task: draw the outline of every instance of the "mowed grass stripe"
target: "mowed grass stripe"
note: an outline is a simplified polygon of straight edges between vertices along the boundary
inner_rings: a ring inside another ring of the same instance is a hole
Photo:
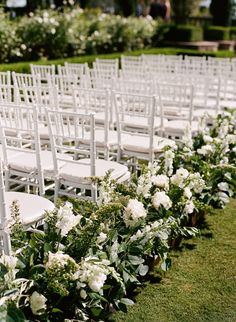
[[[205,227],[202,229],[200,237],[185,241],[182,244],[181,250],[172,252],[172,267],[159,282],[155,282],[155,273],[151,281],[147,282],[135,298],[137,302],[134,306],[130,307],[127,314],[117,313],[112,319],[117,322],[203,322],[207,321],[212,322],[236,322],[236,210],[236,200],[231,200],[229,205],[223,210],[215,210],[212,214],[207,216]],[[156,280],[159,278],[156,273]]]

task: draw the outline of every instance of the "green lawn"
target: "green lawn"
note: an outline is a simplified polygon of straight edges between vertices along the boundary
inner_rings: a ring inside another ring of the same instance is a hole
[[[232,200],[228,206],[223,210],[216,210],[213,214],[208,216],[200,237],[183,242],[181,250],[172,252],[172,261],[173,265],[170,271],[162,278],[160,282],[155,282],[155,276],[141,289],[135,299],[138,302],[128,310],[128,314],[118,313],[113,317],[116,322],[201,322],[209,321],[210,322],[236,322],[236,214],[235,210],[236,206],[236,200]]]

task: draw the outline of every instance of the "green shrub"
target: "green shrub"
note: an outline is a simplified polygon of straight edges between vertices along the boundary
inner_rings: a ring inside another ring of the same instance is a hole
[[[189,42],[198,41],[202,41],[203,39],[203,31],[201,27],[184,25],[175,25],[171,26],[167,34],[166,35],[166,40],[173,41],[182,41]]]
[[[231,27],[230,30],[230,39],[232,40],[236,40],[236,27]]]
[[[83,63],[87,62],[91,66],[97,57],[98,58],[109,59],[120,58],[121,53],[115,53],[111,54],[89,55],[83,56],[66,58],[54,60],[45,61],[45,60],[38,61],[24,62],[13,63],[7,64],[0,64],[0,71],[14,71],[20,73],[30,73],[30,63],[45,64],[54,64],[58,65],[59,64],[63,65],[65,61],[73,63]],[[209,51],[200,51],[191,49],[175,48],[151,48],[147,49],[132,51],[128,51],[121,54],[124,54],[138,56],[142,54],[149,54],[156,55],[154,54],[171,55],[179,55],[200,56],[219,57],[230,58],[234,57],[234,53],[230,51],[219,51],[215,52]]]
[[[204,39],[207,40],[211,41],[224,40],[229,40],[230,38],[230,29],[226,27],[216,26],[211,26],[207,28],[206,28],[204,32]]]

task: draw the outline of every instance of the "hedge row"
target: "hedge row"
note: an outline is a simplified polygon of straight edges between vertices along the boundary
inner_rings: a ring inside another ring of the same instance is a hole
[[[234,55],[234,53],[227,51],[212,52],[210,51],[200,51],[188,49],[176,48],[152,48],[148,49],[140,50],[130,52],[116,53],[110,54],[90,55],[86,55],[67,58],[63,58],[54,60],[42,60],[36,61],[22,62],[3,64],[0,65],[0,71],[14,71],[20,73],[30,73],[30,63],[39,64],[49,64],[62,65],[66,62],[77,63],[88,63],[91,68],[91,66],[93,61],[97,58],[101,58],[110,59],[119,58],[123,55],[128,55],[137,56],[143,54],[157,54],[172,55],[205,56],[209,57],[232,58]]]

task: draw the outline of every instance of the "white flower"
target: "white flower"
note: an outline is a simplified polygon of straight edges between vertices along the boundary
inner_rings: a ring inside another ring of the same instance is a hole
[[[224,164],[228,164],[229,162],[229,161],[228,157],[223,157],[221,161],[220,159],[220,164],[223,165]]]
[[[189,173],[187,169],[181,168],[176,171],[176,174],[171,177],[171,183],[181,188],[183,188],[185,180],[189,175]]]
[[[205,135],[204,134],[203,139],[206,144],[212,143],[213,142],[213,138],[209,135]]]
[[[148,198],[150,195],[150,190],[152,186],[151,177],[150,179],[150,174],[144,174],[146,175],[141,175],[138,180],[137,193],[137,195],[142,195],[145,197],[143,198]]]
[[[17,257],[7,255],[3,254],[0,258],[0,263],[1,263],[9,270],[15,270],[18,260]]]
[[[84,299],[88,296],[87,295],[86,291],[82,289],[80,292],[80,296],[83,300]]]
[[[51,34],[55,34],[56,33],[56,29],[54,28],[51,29]]]
[[[173,172],[173,162],[175,155],[173,151],[169,150],[167,150],[164,154],[164,163],[165,171],[168,176],[171,176]]]
[[[88,284],[92,291],[93,290],[95,292],[101,292],[101,290],[104,284],[106,279],[107,279],[107,275],[102,272],[97,272],[99,273],[90,276],[88,280]]]
[[[41,315],[46,308],[46,303],[47,299],[41,294],[37,293],[39,292],[34,291],[30,297],[30,307],[34,315]]]
[[[199,149],[197,149],[197,153],[201,155],[208,155],[214,152],[214,150],[213,146],[208,144],[209,145],[205,145],[203,146]]]
[[[68,261],[73,262],[75,265],[76,263],[73,258],[68,255],[61,252],[53,253],[49,252],[48,255],[48,260],[45,266],[47,267],[45,268],[51,268],[55,266],[59,267],[63,267],[68,264]]]
[[[170,189],[169,188],[169,178],[165,175],[155,175],[157,176],[153,176],[152,179],[153,184],[160,188],[162,188],[166,190]]]
[[[66,202],[64,206],[59,208],[57,215],[58,219],[56,226],[60,231],[61,236],[63,237],[67,235],[69,231],[75,227],[80,221],[82,217],[81,215],[74,216],[72,209],[72,204],[68,202]]]
[[[147,213],[142,203],[135,199],[130,199],[127,206],[124,210],[123,218],[125,223],[127,227],[135,225],[137,221],[141,218],[145,218],[147,215]]]
[[[229,186],[227,182],[222,182],[217,185],[220,190],[223,191],[228,191],[229,190]]]
[[[172,206],[172,202],[169,197],[170,196],[167,196],[165,192],[156,192],[153,197],[152,200],[152,204],[155,209],[158,210],[161,205],[166,209],[168,210]]]
[[[184,188],[184,195],[187,199],[191,199],[192,195],[192,193],[189,187],[185,187],[187,188]]]
[[[106,234],[102,232],[101,232],[97,238],[97,243],[99,244],[103,242],[107,239],[107,234]]]
[[[184,210],[185,215],[186,214],[190,214],[193,213],[193,212],[195,208],[195,207],[194,203],[190,200],[186,203]]]
[[[197,193],[201,193],[202,191],[206,186],[205,182],[201,177],[200,173],[197,172],[197,173],[190,174],[189,179],[189,185],[188,185],[191,190],[192,188],[194,192]]]
[[[221,191],[217,193],[217,195],[219,199],[223,204],[227,204],[229,201],[229,199],[228,195],[224,192]]]
[[[182,141],[185,147],[189,148],[187,149],[192,149],[193,147],[192,133],[190,124],[188,124],[185,129],[184,134],[182,140]]]

